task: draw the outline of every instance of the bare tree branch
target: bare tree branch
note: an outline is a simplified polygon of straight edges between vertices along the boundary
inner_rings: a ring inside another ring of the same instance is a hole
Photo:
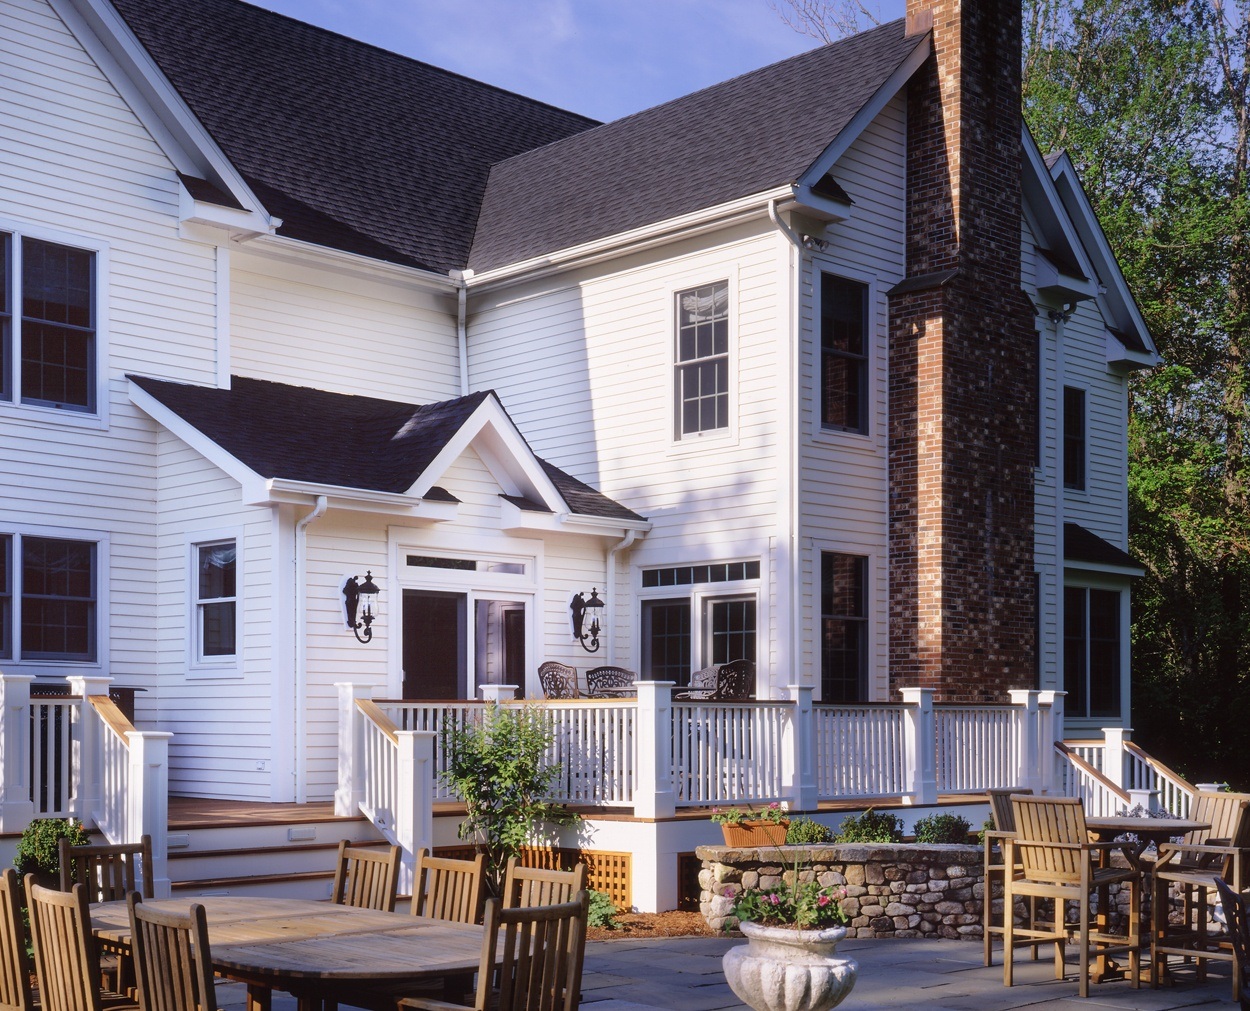
[[[827,43],[881,23],[880,5],[870,0],[769,0],[769,6],[787,25],[797,32]]]

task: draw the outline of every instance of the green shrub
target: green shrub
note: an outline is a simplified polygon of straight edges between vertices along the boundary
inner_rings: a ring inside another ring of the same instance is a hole
[[[66,837],[72,845],[86,845],[90,843],[90,837],[79,821],[71,819],[33,819],[23,832],[18,844],[14,864],[20,880],[27,872],[43,876],[54,884],[59,875],[59,840]]]
[[[833,831],[827,826],[806,817],[799,816],[791,820],[787,830],[786,845],[813,845],[831,842],[833,838]]]
[[[950,814],[935,814],[915,821],[915,836],[917,842],[933,844],[967,844],[970,824],[965,818]]]
[[[879,813],[870,808],[861,815],[848,817],[843,820],[833,840],[838,843],[890,843],[901,842],[903,837],[901,820],[893,814]]]
[[[614,919],[619,911],[607,894],[591,889],[589,895],[588,926],[593,927],[611,929],[617,929],[618,925]]]

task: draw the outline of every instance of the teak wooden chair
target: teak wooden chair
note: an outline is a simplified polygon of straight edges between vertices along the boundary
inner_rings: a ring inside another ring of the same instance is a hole
[[[548,661],[540,665],[538,670],[540,685],[546,699],[573,699],[581,697],[578,686],[576,668],[556,661]]]
[[[481,922],[486,885],[485,854],[479,854],[470,861],[432,856],[425,847],[417,850],[411,912],[416,915],[462,923],[473,924]]]
[[[191,904],[188,915],[157,911],[146,907],[138,893],[132,892],[127,898],[131,927],[131,942],[141,1011],[217,1011],[217,1003],[205,911],[201,904]]]
[[[1208,931],[1208,917],[1218,877],[1238,893],[1250,886],[1250,794],[1199,790],[1191,806],[1190,819],[1210,824],[1211,828],[1187,833],[1179,843],[1161,843],[1153,873],[1152,893],[1151,960],[1153,985],[1158,986],[1162,975],[1166,972],[1168,955],[1179,955],[1197,960],[1198,979],[1205,979],[1206,959],[1232,961],[1234,957],[1228,933]],[[1181,923],[1170,923],[1170,894],[1174,886],[1181,896]],[[1241,987],[1238,975],[1233,972],[1233,1000],[1240,1000]]]
[[[1239,979],[1240,991],[1237,999],[1243,1011],[1250,1011],[1250,911],[1247,907],[1247,900],[1243,895],[1236,892],[1221,878],[1215,878],[1215,884],[1220,894],[1229,935],[1230,945],[1234,954],[1234,974]]]
[[[34,1011],[36,1004],[30,983],[31,967],[21,915],[18,878],[14,868],[5,868],[0,874],[0,1011]]]
[[[1139,987],[1141,873],[1135,866],[1113,867],[1104,859],[1095,864],[1095,857],[1109,857],[1112,851],[1127,844],[1090,842],[1080,798],[1011,795],[1016,830],[1014,839],[1004,841],[1010,852],[1003,856],[1007,868],[1018,858],[1019,870],[1005,874],[1004,907],[1011,910],[1016,896],[1052,898],[1054,905],[1054,931],[1048,935],[1033,930],[1021,931],[1038,943],[1053,942],[1055,947],[1055,977],[1064,978],[1064,947],[1069,935],[1064,920],[1065,902],[1074,901],[1078,904],[1078,921],[1074,926],[1079,947],[1079,995],[1088,997],[1091,953],[1100,956],[1123,952],[1128,954],[1131,987]],[[1091,929],[1091,892],[1099,891],[1099,928],[1104,926],[1109,886],[1117,882],[1130,888],[1130,911],[1127,935],[1114,935],[1102,929]],[[1004,985],[1012,986],[1016,928],[1012,916],[1004,916]]]
[[[993,937],[1003,935],[1003,920],[993,917],[993,886],[996,881],[1003,887],[1004,895],[1002,917],[1015,914],[1007,905],[1005,899],[1005,887],[1003,879],[1006,868],[1005,858],[1008,851],[1007,841],[1015,836],[1015,823],[1010,798],[1012,794],[1031,795],[1031,790],[998,789],[987,791],[994,828],[985,830],[983,836],[983,956],[985,966],[992,966]],[[1028,897],[1028,918],[1024,930],[1033,931],[1036,923],[1036,897]],[[1038,956],[1038,942],[1026,936],[1015,942],[1019,946],[1031,946],[1034,959]]]
[[[36,885],[33,875],[27,874],[24,883],[29,909],[36,972],[40,981],[40,1007],[46,1011],[139,1011],[139,1006],[132,999],[101,990],[98,953],[91,934],[89,905],[85,886],[76,883],[68,893]]]
[[[603,693],[603,689],[616,688],[628,688],[634,685],[636,676],[634,672],[622,667],[612,666],[599,666],[586,671],[587,695],[592,698],[614,697]]]
[[[571,901],[577,893],[586,887],[588,868],[584,863],[579,863],[569,871],[526,867],[520,864],[516,857],[511,857],[507,863],[503,895],[504,908],[561,904]]]
[[[331,899],[336,904],[389,912],[394,911],[396,900],[400,859],[400,847],[392,846],[385,850],[350,846],[346,839],[339,843]]]
[[[579,1004],[589,900],[587,891],[581,889],[572,902],[548,906],[505,909],[493,898],[486,905],[484,938],[475,999],[471,1007],[477,1011],[575,1011]],[[399,1001],[399,1007],[426,1011],[464,1011],[463,1006],[429,998],[411,997]]]
[[[145,834],[137,844],[94,844],[74,846],[65,838],[59,839],[60,885],[62,891],[69,891],[74,883],[81,883],[86,887],[89,902],[124,901],[131,891],[138,891],[146,898],[153,898],[151,837]]]

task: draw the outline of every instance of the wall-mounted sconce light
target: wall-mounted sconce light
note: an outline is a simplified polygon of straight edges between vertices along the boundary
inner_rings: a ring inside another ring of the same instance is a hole
[[[360,584],[358,575],[346,580],[342,589],[347,623],[360,643],[368,643],[373,637],[371,626],[376,616],[376,603],[379,589],[371,577],[371,570],[367,570],[364,582]]]
[[[574,594],[570,607],[572,615],[573,634],[587,652],[596,652],[600,647],[600,636],[603,631],[601,619],[605,603],[597,594],[597,588],[592,588],[592,592],[588,600],[582,592]]]

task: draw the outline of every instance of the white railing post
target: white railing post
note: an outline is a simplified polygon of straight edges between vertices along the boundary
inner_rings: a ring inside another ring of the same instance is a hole
[[[23,831],[34,816],[34,806],[31,798],[30,733],[30,684],[36,679],[32,676],[0,673],[0,832],[8,834]]]
[[[905,708],[904,713],[904,733],[905,779],[907,794],[903,799],[904,804],[929,805],[937,802],[936,739],[936,724],[933,707],[934,689],[910,687],[900,689]]]
[[[1041,793],[1046,794],[1055,794],[1061,791],[1061,781],[1058,771],[1059,755],[1054,745],[1064,740],[1064,700],[1067,692],[1050,690],[1039,691],[1040,710],[1039,755],[1039,763],[1042,773]]]
[[[339,682],[335,684],[338,693],[338,784],[334,796],[336,817],[354,817],[360,813],[360,804],[363,799],[366,770],[363,718],[356,704],[356,699],[372,699],[371,686],[350,682]]]
[[[637,681],[637,777],[634,794],[634,816],[645,819],[660,819],[675,815],[676,805],[672,772],[672,689],[675,682],[661,681]]]
[[[1041,737],[1039,701],[1040,692],[1031,690],[1008,690],[1012,705],[1018,708],[1020,723],[1017,783],[998,784],[1000,788],[1018,787],[1036,793],[1041,793],[1043,773],[1040,767],[1044,759],[1040,747]],[[1047,750],[1053,750],[1051,743],[1046,741]]]
[[[422,847],[432,848],[432,811],[434,795],[434,746],[436,734],[432,731],[398,731],[397,791],[394,829],[396,834],[396,842],[401,848],[401,868],[399,888],[402,893],[412,890],[416,850]]]
[[[1105,740],[1103,775],[1118,788],[1124,789],[1126,785],[1125,778],[1126,752],[1124,743],[1131,736],[1131,729],[1119,727],[1102,728]]]
[[[490,703],[506,702],[515,700],[518,686],[506,684],[487,684],[479,687],[484,701]]]
[[[80,696],[79,718],[74,725],[77,731],[73,759],[72,793],[78,818],[87,829],[95,826],[95,812],[100,809],[103,800],[101,773],[105,763],[102,737],[103,727],[90,701],[91,696],[107,695],[112,678],[104,676],[68,676],[71,694]]]
[[[127,803],[126,843],[137,843],[145,833],[151,837],[153,867],[146,871],[151,877],[155,898],[169,898],[171,886],[167,865],[168,790],[168,760],[170,732],[131,731],[126,733],[129,755],[129,795]]]
[[[787,685],[793,705],[789,712],[789,718],[783,726],[782,739],[782,780],[788,796],[791,811],[815,811],[818,805],[818,791],[815,773],[816,736],[815,715],[813,704],[813,685]]]

